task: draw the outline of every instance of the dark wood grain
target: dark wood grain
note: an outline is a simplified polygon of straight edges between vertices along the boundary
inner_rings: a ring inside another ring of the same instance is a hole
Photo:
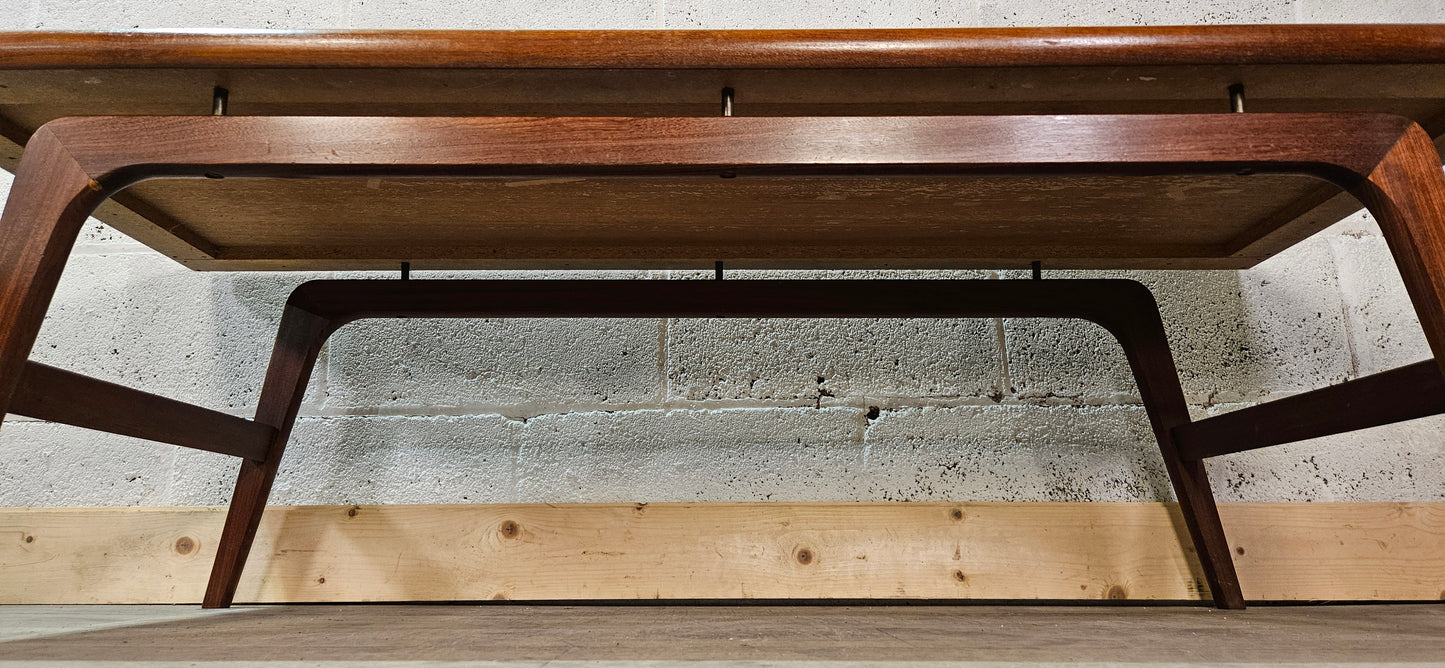
[[[273,429],[262,460],[247,459],[242,462],[203,603],[205,608],[228,607],[232,599],[256,532],[319,351],[337,324],[332,320],[301,308],[291,300],[284,309],[258,404],[255,422]]]
[[[1402,135],[1419,127],[1407,118],[1380,114],[1220,114],[1206,115],[1036,116],[997,117],[611,118],[535,117],[518,118],[270,117],[91,117],[58,119],[46,125],[87,172],[112,188],[161,177],[482,176],[641,176],[658,174],[709,176],[872,174],[1222,174],[1242,171],[1303,174],[1352,185],[1361,174],[1369,174]]]
[[[1432,359],[1281,399],[1275,400],[1174,427],[1174,435],[1185,460],[1197,460],[1373,427],[1445,413],[1445,379],[1438,364]]]
[[[1436,361],[1445,374],[1445,182],[1440,155],[1428,135],[1418,127],[1410,127],[1391,147],[1373,168],[1362,172],[1365,177],[1350,190],[1374,215],[1389,245]]]
[[[436,177],[567,179],[687,179],[747,181],[807,182],[796,177],[957,178],[1002,175],[1046,178],[1058,175],[1125,176],[1204,175],[1250,183],[1242,174],[1306,176],[1350,187],[1412,126],[1407,118],[1378,114],[1217,114],[1089,116],[755,118],[565,118],[99,117],[60,119],[45,126],[107,187],[120,188],[146,179],[298,177]],[[583,230],[571,225],[537,225],[525,239],[508,236],[507,223],[456,225],[439,233],[395,236],[390,226],[363,225],[342,231],[313,217],[279,225],[238,221],[211,241],[217,261],[283,261],[286,269],[335,268],[350,261],[426,267],[429,260],[510,262],[532,266],[586,262],[639,266],[709,266],[719,259],[736,266],[773,266],[791,261],[886,262],[896,265],[971,262],[1023,266],[1037,258],[1059,267],[1083,260],[1102,266],[1117,258],[1176,267],[1234,265],[1247,250],[1232,237],[1257,232],[1252,227],[1197,231],[1219,220],[1165,225],[1154,219],[1111,219],[1100,225],[961,226],[955,229],[879,221],[876,233],[864,234],[821,218],[812,226],[771,225],[742,206],[738,221],[713,212],[661,226],[637,220]],[[1108,203],[1080,203],[1056,218],[1085,218]],[[957,202],[925,196],[919,205],[947,210]]]
[[[475,31],[410,31],[164,32],[64,33],[49,32],[0,33],[0,68],[152,67],[156,68],[311,67],[583,68],[587,69],[705,67],[740,68],[796,68],[1029,66],[1167,64],[1334,63],[1445,63],[1445,27],[1434,25],[1233,25],[1161,27],[811,30]]]
[[[11,401],[72,246],[89,213],[106,197],[108,191],[75,162],[58,140],[49,132],[41,131],[32,138],[0,218],[0,417],[8,412]]]
[[[276,433],[273,427],[34,362],[27,362],[9,408],[11,413],[80,427],[261,461]]]
[[[708,257],[761,264],[922,262],[997,266],[989,258],[1014,258],[1040,252],[1056,269],[1091,262],[1111,266],[1174,261],[1195,266],[1252,231],[1252,221],[1273,215],[1290,196],[1334,187],[1307,176],[1273,174],[1139,176],[872,176],[715,178],[681,177],[595,178],[369,178],[152,180],[127,188],[209,242],[220,263],[240,269],[253,262],[374,262],[376,268],[395,269],[398,255],[427,262],[426,266],[582,260],[586,257],[684,257],[706,267]],[[405,237],[378,244],[395,229],[406,229]],[[1225,257],[1217,265],[1240,266],[1239,257]]]
[[[1108,302],[1100,302],[1100,315],[1090,318],[1111,332],[1124,350],[1146,409],[1180,508],[1216,606],[1222,609],[1244,609],[1245,602],[1203,462],[1184,459],[1174,434],[1176,429],[1190,422],[1189,410],[1183,394],[1157,304],[1148,289],[1140,285],[1132,290],[1122,290]]]
[[[334,329],[356,319],[401,317],[683,317],[706,318],[761,317],[1028,317],[1081,318],[1095,321],[1115,335],[1125,349],[1180,501],[1187,532],[1200,558],[1203,576],[1219,608],[1242,609],[1244,601],[1203,467],[1180,460],[1171,430],[1189,419],[1155,300],[1141,283],[1124,280],[1077,280],[653,281],[326,280],[303,283],[289,298],[257,420],[278,427],[278,436],[263,465],[247,462],[242,471],[205,598],[205,607],[230,606],[317,349]]]
[[[1119,114],[1198,114],[1226,112],[1230,85],[1247,86],[1251,112],[1375,112],[1410,117],[1435,135],[1445,130],[1445,101],[1432,92],[1445,87],[1445,27],[1434,25],[1333,25],[995,29],[700,31],[423,31],[0,33],[0,166],[11,167],[28,135],[57,117],[108,115],[210,115],[211,90],[221,85],[231,92],[231,114],[277,116],[716,116],[720,90],[736,90],[736,116],[853,116]],[[769,267],[868,266],[1010,267],[1008,244],[989,238],[954,241],[944,237],[918,245],[883,247],[871,257],[855,246],[768,252],[769,243],[731,253],[724,247],[629,253],[600,246],[553,252],[438,238],[406,250],[409,258],[450,267],[575,267],[588,253],[611,257],[585,260],[595,266],[660,262],[665,266],[707,266],[715,257],[683,258],[691,252]],[[259,199],[217,190],[221,206],[172,214],[167,203],[197,199],[196,189],[173,183],[154,183],[106,204],[97,213],[116,228],[194,269],[298,269],[298,254],[325,255],[325,269],[380,268],[395,263],[374,245],[308,246],[288,255],[274,244],[215,244],[205,233],[229,227],[222,210],[247,201],[275,201],[280,208],[305,208],[303,195],[262,184]],[[1253,265],[1356,209],[1356,202],[1324,190],[1306,194],[1245,182],[1254,199],[1275,197],[1267,215],[1243,210],[1232,216],[1205,216],[1209,204],[1224,201],[1201,190],[1175,189],[1179,212],[1198,212],[1194,222],[1231,218],[1252,229],[1217,246],[1229,254],[1197,249],[1121,250],[1079,245],[1077,256],[1051,256],[1051,266],[1102,267],[1101,257],[1118,255],[1117,265],[1138,268],[1239,268]],[[1127,213],[1130,201],[1097,194],[1081,198],[1060,192],[1053,199],[1106,216]],[[376,216],[402,216],[418,201],[394,190],[373,202]],[[710,220],[682,205],[672,216],[686,226]],[[942,202],[901,204],[899,210],[946,212]],[[1049,225],[1036,225],[1038,237],[1059,237]],[[301,225],[325,227],[325,217]],[[1009,227],[1034,224],[1009,218]],[[838,253],[837,266],[821,258]]]

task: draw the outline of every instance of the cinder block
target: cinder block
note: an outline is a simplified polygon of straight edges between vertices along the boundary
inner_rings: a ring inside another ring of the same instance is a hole
[[[1431,352],[1388,246],[1382,237],[1374,236],[1359,237],[1336,236],[1329,239],[1338,274],[1350,339],[1350,348],[1354,355],[1357,375],[1367,375],[1431,358]]]
[[[70,259],[33,350],[32,359],[139,389],[220,410],[246,415],[254,411],[284,301],[291,288],[307,277],[300,273],[196,273],[154,253],[109,255],[75,255]],[[313,386],[310,396],[319,397],[319,389]]]
[[[1107,331],[1091,322],[1075,320],[1013,319],[1002,320],[1008,359],[1006,394],[1031,402],[1076,404],[1129,403],[1138,401],[1138,391],[1119,345]]]
[[[1300,23],[1425,23],[1445,21],[1445,4],[1437,0],[1372,0],[1368,2],[1344,2],[1340,0],[1295,0],[1297,19]]]
[[[1352,373],[1340,301],[1328,241],[1323,237],[1310,240],[1248,271],[1188,272],[1046,272],[1046,276],[1059,278],[1108,276],[1138,280],[1150,288],[1159,304],[1186,396],[1193,402],[1208,403],[1311,389],[1347,379]],[[1103,329],[1090,323],[1070,320],[1010,319],[1003,322],[1009,357],[1008,373],[1016,395],[1024,400],[1090,404],[1137,400],[1137,390],[1120,347]]]
[[[278,505],[416,503],[502,503],[514,499],[513,466],[523,427],[522,423],[497,416],[443,417],[367,417],[304,418],[299,420],[282,461],[270,502]],[[175,475],[166,503],[172,505],[224,505],[230,501],[239,459],[186,449],[176,458]]]
[[[1377,222],[1367,210],[1361,210],[1348,216],[1319,233],[1320,236],[1349,236],[1354,237],[1381,236],[1381,232]]]
[[[0,507],[34,506],[38,507],[164,505],[176,447],[62,425],[35,421],[8,421],[0,431]]]
[[[529,2],[525,0],[499,0],[481,5],[462,6],[445,0],[354,0],[350,5],[350,23],[353,28],[499,29],[632,29],[661,27],[656,4],[650,0],[627,0],[623,2],[600,3],[577,0],[553,0],[541,2]]]
[[[999,391],[1001,353],[998,346],[998,327],[995,319],[832,319],[673,319],[668,322],[667,345],[668,397],[676,399],[831,405],[871,401],[884,404],[934,399],[996,398]],[[992,272],[958,270],[726,270],[727,280],[981,279],[995,276]],[[713,272],[673,271],[673,279],[712,280]]]
[[[730,0],[715,2],[689,1],[668,4],[666,15],[666,28],[742,29],[829,28],[893,28],[966,26],[974,24],[976,13],[972,3],[941,0],[907,0],[891,2],[868,2],[860,0],[807,0],[765,3]]]
[[[1433,417],[1209,459],[1205,462],[1214,491],[1219,501],[1262,502],[1379,502],[1398,501],[1445,502],[1445,444],[1439,436],[1445,429],[1445,415]],[[1221,413],[1241,406],[1219,406],[1211,413]]]
[[[1000,356],[996,323],[991,319],[765,319],[679,319],[669,321],[667,335],[668,396],[688,400],[740,400],[798,404],[856,403],[865,400],[994,397],[999,391]]]
[[[1295,12],[1291,0],[1174,0],[1167,2],[1118,2],[1114,0],[979,0],[979,26],[1151,25],[1228,24],[1251,23],[1287,23],[1294,20]]]
[[[1047,407],[1017,405],[985,407],[917,408],[883,411],[866,430],[867,454],[862,499],[873,501],[1047,501],[1051,502],[1156,501],[1173,499],[1172,490],[1144,411],[1139,407],[1109,406],[1078,408],[1062,406]]]
[[[857,408],[805,409],[650,410],[609,413],[595,412],[545,416],[528,420],[517,468],[517,501],[527,503],[554,502],[637,502],[848,501],[856,498],[857,477],[863,456],[862,437],[865,413]]]
[[[9,31],[27,30],[32,28],[34,21],[33,17],[38,0],[10,0],[5,10],[0,13],[0,30]]]
[[[72,255],[95,254],[110,254],[130,252],[143,253],[153,253],[149,248],[97,219],[91,217],[81,230],[72,251]]]
[[[589,408],[657,401],[662,394],[658,355],[661,321],[654,319],[484,319],[480,320],[376,320],[353,323],[336,332],[329,349],[327,379],[327,410],[335,412],[373,411],[423,413],[442,410],[532,415],[579,406]]]
[[[214,28],[218,27],[266,29],[297,28],[343,28],[347,0],[313,0],[303,3],[287,2],[283,0],[264,0],[249,2],[145,2],[138,0],[76,0],[72,2],[38,2],[32,16],[32,27],[44,30],[109,30],[175,28]]]
[[[1316,236],[1240,274],[1244,323],[1249,323],[1242,358],[1255,362],[1244,367],[1247,373],[1228,376],[1241,395],[1248,396],[1250,388],[1259,387],[1266,393],[1289,393],[1321,387],[1347,380],[1353,372],[1336,269],[1328,238]],[[1220,391],[1215,401],[1232,401],[1230,391]]]

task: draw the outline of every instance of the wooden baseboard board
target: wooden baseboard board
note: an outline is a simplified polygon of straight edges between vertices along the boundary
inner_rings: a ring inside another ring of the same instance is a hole
[[[796,598],[971,599],[1097,599],[1200,600],[1208,597],[1174,504],[1143,503],[741,504],[432,505],[271,507],[262,524],[236,601],[326,602],[514,599],[757,599]],[[1308,504],[1223,504],[1221,512],[1246,596],[1251,600],[1445,600],[1445,503],[1312,503]],[[0,509],[0,603],[197,603],[202,595],[225,510],[212,508]]]

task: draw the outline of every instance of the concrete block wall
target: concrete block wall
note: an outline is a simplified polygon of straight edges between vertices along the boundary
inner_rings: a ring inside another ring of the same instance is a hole
[[[1165,500],[1172,496],[1123,357],[1102,329],[1078,322],[1026,320],[521,320],[368,322],[343,328],[324,352],[272,500],[287,504],[671,501]],[[1445,21],[1443,0],[1133,0],[690,1],[468,0],[179,0],[9,0],[0,29],[253,28],[759,28]],[[1370,217],[1359,213],[1256,269],[1239,272],[1114,272],[1147,282],[1161,302],[1185,388],[1196,415],[1214,414],[1423,359],[1429,354],[1383,240]],[[280,307],[289,289],[309,277],[291,273],[193,274],[97,222],[90,224],[77,246],[34,352],[37,359],[248,417],[254,406]],[[236,466],[229,458],[16,418],[0,429],[0,506],[207,505],[227,502]],[[1445,420],[1431,419],[1214,460],[1209,467],[1220,499],[1248,501],[1445,500]],[[704,278],[695,271],[584,273],[655,281]],[[866,272],[735,272],[738,278],[873,275]],[[879,275],[1015,278],[1010,272],[875,272]]]

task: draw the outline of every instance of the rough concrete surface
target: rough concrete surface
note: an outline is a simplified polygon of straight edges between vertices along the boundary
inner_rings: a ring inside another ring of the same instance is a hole
[[[850,500],[1158,500],[1172,497],[1134,385],[1117,345],[1097,326],[1069,320],[516,320],[366,322],[344,327],[324,352],[273,496],[276,503]],[[253,28],[756,28],[1445,21],[1445,3],[1434,0],[1359,3],[1340,0],[1046,0],[721,2],[638,0],[621,3],[405,0],[236,1],[12,0],[0,14],[0,29]],[[1243,272],[1046,272],[1051,276],[1124,276],[1144,281],[1159,299],[1188,398],[1196,415],[1226,411],[1423,359],[1429,354],[1384,242],[1369,215],[1356,214],[1288,252]],[[253,409],[281,305],[302,274],[195,274],[94,221],[82,234],[35,349],[34,358],[243,416]],[[0,506],[225,504],[237,465],[229,458],[27,420],[13,420],[0,433]],[[1430,419],[1212,460],[1209,466],[1220,499],[1248,501],[1445,500],[1445,419]],[[728,272],[734,278],[916,276],[1018,278],[1018,272],[813,272]],[[707,271],[581,273],[655,280],[711,278]],[[494,271],[486,276],[560,276]]]

